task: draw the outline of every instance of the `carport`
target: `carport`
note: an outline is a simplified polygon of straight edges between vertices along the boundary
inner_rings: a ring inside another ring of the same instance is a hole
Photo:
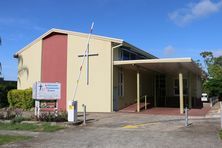
[[[178,96],[176,96],[179,100],[179,106],[181,115],[183,113],[184,105],[184,87],[183,89],[184,83],[184,76],[187,78],[188,86],[187,94],[189,107],[192,107],[192,97],[193,95],[196,99],[197,98],[201,95],[201,81],[202,71],[194,61],[190,58],[168,58],[166,59],[150,59],[136,60],[114,61],[114,66],[132,71],[136,71],[136,90],[137,108],[137,112],[140,112],[140,104],[141,92],[140,88],[141,84],[141,72],[146,71],[151,71],[154,73],[163,74],[165,75],[177,77],[177,78],[179,82]],[[156,104],[157,100],[157,93],[158,90],[155,83],[155,87],[154,92],[154,104]],[[172,87],[171,88],[167,88],[171,91],[177,91],[176,88]]]

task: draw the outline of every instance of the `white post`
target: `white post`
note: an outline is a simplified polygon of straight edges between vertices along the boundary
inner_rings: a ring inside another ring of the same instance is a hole
[[[87,46],[86,59],[86,76],[87,86],[89,83],[89,43]]]
[[[41,106],[40,101],[39,99],[37,102],[37,104],[38,102],[37,107],[38,105],[37,114],[38,119],[40,115],[40,104]]]
[[[138,70],[137,73],[137,112],[140,112],[140,74]]]
[[[183,107],[184,109],[184,104],[183,100],[184,102],[183,95],[183,74],[181,73],[179,73],[179,91],[180,105],[180,114],[183,114],[183,109],[184,111]]]

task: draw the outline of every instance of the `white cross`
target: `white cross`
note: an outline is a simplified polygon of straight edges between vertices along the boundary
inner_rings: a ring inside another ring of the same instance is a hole
[[[96,53],[90,53],[89,55],[89,45],[87,48],[87,51],[86,55],[78,55],[78,57],[82,57],[86,56],[86,74],[87,86],[89,83],[89,57],[92,56],[97,56],[100,54]]]

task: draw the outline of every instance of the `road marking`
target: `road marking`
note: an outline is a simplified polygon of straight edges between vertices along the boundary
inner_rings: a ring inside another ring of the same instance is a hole
[[[155,123],[145,123],[132,125],[128,125],[121,127],[124,128],[129,129],[133,129],[141,127],[147,125],[152,125],[159,124],[157,122]]]

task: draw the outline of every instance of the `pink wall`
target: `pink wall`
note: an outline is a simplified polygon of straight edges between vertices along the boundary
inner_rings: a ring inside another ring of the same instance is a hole
[[[59,109],[60,110],[66,110],[66,94],[67,74],[67,36],[66,34],[52,33],[43,39],[42,46],[42,61],[41,80],[43,82],[60,82],[61,84],[61,98],[58,103]]]

